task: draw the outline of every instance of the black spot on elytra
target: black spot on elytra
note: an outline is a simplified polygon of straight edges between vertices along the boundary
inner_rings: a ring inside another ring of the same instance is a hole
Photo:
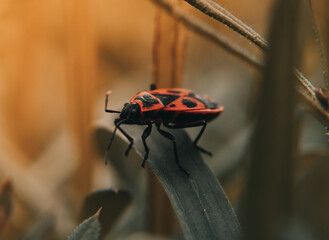
[[[173,90],[168,90],[169,93],[177,93],[177,94],[181,93],[181,91]]]
[[[175,104],[171,104],[170,107],[176,107],[176,105]]]
[[[214,102],[213,102],[206,98],[198,94],[193,93],[189,93],[189,94],[185,96],[193,98],[199,101],[207,108],[212,109],[216,109],[218,108],[218,104]]]
[[[141,100],[143,104],[143,107],[150,107],[154,105],[155,104],[159,103],[157,99],[153,98],[150,94],[145,94],[141,96],[135,98],[135,100]]]
[[[183,98],[182,103],[189,108],[192,108],[197,106],[197,103],[195,101],[188,99],[184,99]]]
[[[181,96],[176,95],[162,94],[151,94],[154,96],[158,99],[159,99],[161,103],[165,106],[166,106]]]

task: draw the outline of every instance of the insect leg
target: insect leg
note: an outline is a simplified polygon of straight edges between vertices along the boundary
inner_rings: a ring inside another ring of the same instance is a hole
[[[145,154],[144,159],[142,163],[142,167],[145,168],[145,164],[149,154],[149,148],[146,143],[146,139],[150,134],[152,129],[152,125],[153,124],[149,123],[147,128],[144,131],[142,135],[142,139],[146,154],[145,152]]]
[[[171,134],[161,129],[160,128],[160,124],[156,124],[157,129],[159,133],[165,137],[173,142],[174,148],[175,161],[179,169],[183,172],[188,176],[189,176],[189,174],[180,164],[178,159],[178,155],[177,150],[176,141],[175,137]]]
[[[105,164],[109,163],[108,162],[109,156],[109,151],[111,147],[113,140],[117,130],[120,126],[126,119],[120,120],[122,119],[118,118],[116,119],[115,120],[115,126],[116,126],[113,133],[107,148],[105,154]]]
[[[189,123],[180,124],[174,125],[170,125],[167,123],[163,124],[167,127],[173,129],[185,128],[194,127],[202,126],[201,130],[200,131],[193,142],[193,145],[200,151],[210,156],[212,156],[212,153],[208,151],[197,145],[197,144],[203,133],[207,125],[207,122],[203,120],[201,121],[200,121]]]
[[[118,127],[118,128],[123,135],[127,138],[130,143],[125,153],[126,156],[128,156],[128,154],[131,149],[133,145],[133,141],[134,142],[132,137],[128,134],[119,126]]]

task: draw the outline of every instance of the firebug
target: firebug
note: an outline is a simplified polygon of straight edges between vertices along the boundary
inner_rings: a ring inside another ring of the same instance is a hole
[[[120,126],[124,124],[134,124],[147,126],[141,136],[145,150],[144,159],[141,166],[144,167],[149,154],[149,148],[146,141],[151,132],[153,123],[155,125],[159,133],[168,139],[172,141],[174,153],[175,161],[179,169],[189,176],[188,172],[180,165],[177,150],[175,137],[170,133],[160,128],[161,124],[168,128],[173,129],[196,127],[200,126],[202,127],[195,139],[193,143],[196,148],[202,152],[211,156],[210,152],[197,145],[197,144],[205,129],[208,122],[219,116],[225,109],[213,101],[209,96],[197,94],[190,90],[177,88],[156,89],[155,85],[151,85],[151,90],[140,92],[132,98],[129,103],[126,103],[121,111],[107,109],[109,93],[106,94],[105,105],[105,111],[111,113],[120,113],[119,117],[114,120],[115,128],[106,151],[106,163],[108,160],[108,154],[117,129],[127,138],[130,143],[125,153],[127,156],[133,144],[133,138],[125,131]]]

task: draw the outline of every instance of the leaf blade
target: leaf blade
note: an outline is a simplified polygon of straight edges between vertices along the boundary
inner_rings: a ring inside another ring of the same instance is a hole
[[[179,159],[182,166],[191,174],[189,178],[179,169],[175,163],[172,143],[157,132],[153,131],[147,141],[150,151],[147,165],[158,178],[167,193],[177,215],[186,239],[240,239],[240,226],[235,214],[222,189],[219,183],[206,164],[188,136],[183,130],[172,130],[164,129],[176,137]],[[145,153],[143,144],[140,137],[143,129],[137,126],[125,126],[125,130],[134,137],[134,148],[139,155],[143,158]],[[103,131],[107,131],[110,137],[110,128],[107,122],[98,127]],[[96,130],[100,133],[100,129]]]
[[[81,219],[85,219],[93,213],[98,209],[103,208],[99,216],[99,221],[102,227],[100,233],[101,236],[105,236],[108,231],[110,230],[126,209],[132,201],[132,197],[130,193],[125,190],[120,190],[107,189],[103,190],[99,190],[92,193],[87,196],[84,200],[82,208]]]
[[[98,240],[99,236],[100,228],[98,216],[99,218],[99,216],[101,208],[96,212],[96,214],[91,217],[87,219],[83,222],[76,228],[74,230],[71,234],[72,235],[68,236],[67,240]]]

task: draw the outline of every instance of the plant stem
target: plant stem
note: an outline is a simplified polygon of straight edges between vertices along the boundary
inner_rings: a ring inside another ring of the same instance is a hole
[[[265,39],[253,29],[245,23],[236,17],[231,13],[219,4],[210,0],[183,0],[198,9],[202,12],[209,16],[226,25],[230,28],[251,41],[262,49],[265,50],[269,47]]]

